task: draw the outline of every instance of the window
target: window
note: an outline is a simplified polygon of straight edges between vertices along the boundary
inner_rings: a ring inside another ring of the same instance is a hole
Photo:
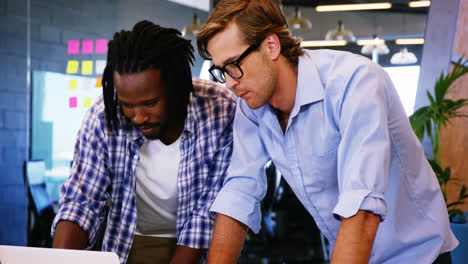
[[[392,80],[395,87],[400,97],[400,99],[405,109],[407,115],[410,116],[414,111],[414,106],[415,102],[419,76],[420,66],[402,66],[398,67],[386,67],[384,68],[387,72]]]

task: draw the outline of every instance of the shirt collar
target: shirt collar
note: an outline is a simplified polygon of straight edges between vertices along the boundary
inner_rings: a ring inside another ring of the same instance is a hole
[[[295,103],[290,115],[292,117],[296,116],[302,106],[322,100],[323,100],[324,96],[324,89],[316,66],[313,62],[313,58],[306,52],[303,56],[299,56],[298,71],[297,85]]]
[[[196,119],[196,111],[194,103],[191,102],[194,100],[193,95],[193,93],[191,93],[189,102],[190,102],[187,107],[187,115],[184,126],[184,132],[186,131],[190,133],[196,133],[197,129],[198,129],[197,124],[195,121]]]

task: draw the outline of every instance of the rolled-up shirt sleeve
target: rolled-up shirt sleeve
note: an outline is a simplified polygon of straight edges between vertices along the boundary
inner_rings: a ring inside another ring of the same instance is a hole
[[[261,222],[261,217],[260,202],[265,195],[267,187],[264,165],[269,159],[267,152],[260,138],[258,124],[254,115],[243,100],[239,99],[233,126],[233,152],[230,165],[228,169],[228,173],[222,188],[214,201],[210,211],[213,213],[219,213],[233,218],[247,226],[256,233],[260,230]]]
[[[383,222],[387,212],[387,208],[385,200],[385,191],[387,186],[390,156],[390,137],[388,127],[388,110],[392,100],[388,96],[388,89],[394,89],[390,79],[383,69],[373,64],[368,64],[356,70],[345,85],[339,111],[339,120],[338,124],[342,140],[339,146],[338,155],[338,172],[339,198],[333,212],[336,218],[343,217],[348,218],[353,216],[360,210],[366,210],[380,216]]]

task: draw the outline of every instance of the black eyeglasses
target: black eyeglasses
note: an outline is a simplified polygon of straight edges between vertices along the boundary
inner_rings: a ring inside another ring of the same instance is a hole
[[[209,71],[212,76],[214,80],[220,83],[224,83],[226,82],[225,73],[226,73],[230,76],[235,79],[241,79],[244,73],[239,65],[239,63],[253,51],[257,49],[260,46],[261,42],[255,44],[254,44],[253,44],[246,49],[240,56],[237,60],[228,63],[221,67],[217,66],[214,65],[210,67]]]

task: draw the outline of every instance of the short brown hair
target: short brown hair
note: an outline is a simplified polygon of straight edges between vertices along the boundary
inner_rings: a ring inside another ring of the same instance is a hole
[[[218,33],[224,30],[228,24],[232,21],[236,23],[243,35],[243,41],[249,45],[263,41],[269,34],[276,34],[280,40],[281,46],[281,54],[289,60],[293,65],[297,65],[298,61],[298,56],[302,55],[304,52],[300,46],[301,38],[291,37],[285,17],[277,0],[222,0],[216,6],[209,16],[201,31],[197,35],[197,44],[200,55],[205,59],[212,60],[207,48],[208,41]]]

